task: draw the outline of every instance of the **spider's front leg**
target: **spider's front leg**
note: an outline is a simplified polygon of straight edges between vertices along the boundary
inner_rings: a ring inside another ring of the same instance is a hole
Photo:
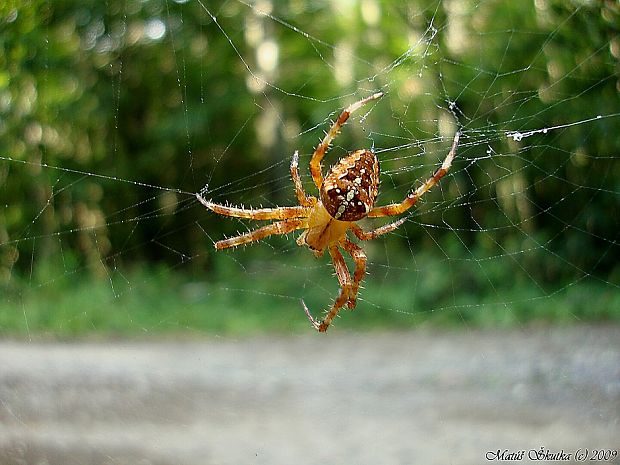
[[[345,238],[341,243],[342,247],[350,254],[354,261],[355,265],[355,269],[351,286],[351,291],[347,301],[347,305],[351,310],[355,308],[357,296],[361,282],[366,272],[366,267],[367,257],[363,249],[352,242]]]
[[[328,312],[323,320],[316,320],[311,314],[304,301],[302,299],[302,305],[307,316],[314,328],[321,332],[325,332],[339,311],[347,302],[351,293],[352,287],[350,275],[343,257],[336,245],[330,245],[328,248],[332,261],[340,286],[340,291],[338,297]]]
[[[323,320],[319,321],[315,319],[312,316],[308,308],[303,300],[301,302],[303,306],[305,312],[308,318],[315,329],[320,332],[326,332],[332,321],[336,316],[340,310],[345,304],[347,302],[350,288],[349,287],[341,288],[341,289],[338,297],[332,306],[331,310],[328,312]]]
[[[329,251],[336,274],[340,285],[341,289],[347,289],[346,293],[349,293],[351,288],[351,277],[349,272],[345,261],[343,256],[338,249],[336,245],[329,246]]]
[[[329,250],[341,288],[338,297],[330,309],[326,314],[323,320],[317,321],[311,314],[304,301],[302,299],[302,304],[305,312],[312,325],[320,332],[325,332],[328,328],[341,309],[345,304],[351,309],[355,309],[357,295],[361,281],[365,274],[367,257],[361,248],[345,238],[339,244],[353,257],[355,264],[355,270],[352,282],[350,275],[343,257],[336,245],[330,245]]]

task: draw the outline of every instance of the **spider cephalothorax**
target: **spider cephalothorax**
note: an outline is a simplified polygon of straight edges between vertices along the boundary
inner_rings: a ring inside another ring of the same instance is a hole
[[[381,217],[399,215],[411,208],[423,194],[431,188],[446,174],[456,154],[460,132],[455,133],[451,149],[438,170],[418,188],[410,192],[402,202],[379,207],[374,207],[379,185],[379,162],[373,151],[369,149],[357,150],[340,159],[323,178],[321,162],[330,144],[352,113],[368,102],[379,98],[384,94],[380,92],[352,104],[343,111],[315,150],[310,163],[310,171],[315,185],[319,191],[319,198],[307,195],[304,191],[298,169],[298,151],[294,153],[290,169],[299,206],[256,209],[247,209],[225,206],[204,199],[200,193],[195,195],[204,206],[220,215],[257,220],[278,220],[270,224],[244,234],[216,242],[214,247],[219,250],[253,242],[274,234],[285,234],[300,229],[305,229],[297,240],[297,244],[307,246],[319,257],[328,249],[341,287],[338,298],[320,322],[314,319],[302,300],[305,312],[315,329],[324,333],[344,304],[351,309],[355,308],[358,290],[365,273],[367,259],[363,249],[346,237],[349,230],[360,240],[370,240],[397,229],[407,218],[403,218],[370,231],[365,231],[355,222],[366,217]],[[338,247],[350,254],[355,264],[355,270],[352,277]]]

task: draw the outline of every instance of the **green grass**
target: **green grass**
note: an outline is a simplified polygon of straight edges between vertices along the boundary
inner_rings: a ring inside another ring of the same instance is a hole
[[[193,276],[187,271],[172,271],[166,267],[151,268],[143,267],[98,278],[78,273],[45,273],[48,279],[26,280],[13,276],[0,301],[0,336],[45,338],[162,336],[171,335],[243,335],[259,333],[297,333],[311,330],[299,303],[302,297],[317,317],[330,304],[338,292],[337,283],[327,260],[317,261],[293,254],[275,256],[264,259],[249,258],[243,263],[236,254],[219,257],[215,273]],[[357,308],[353,313],[344,308],[334,330],[368,331],[378,329],[405,329],[420,325],[484,327],[507,327],[537,323],[554,324],[571,324],[581,322],[620,322],[620,293],[614,285],[594,278],[560,283],[543,288],[526,273],[519,273],[504,262],[481,263],[464,260],[440,260],[430,257],[416,257],[415,263],[371,264]]]

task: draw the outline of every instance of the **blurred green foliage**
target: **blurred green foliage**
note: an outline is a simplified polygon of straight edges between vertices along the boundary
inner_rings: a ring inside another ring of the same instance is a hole
[[[191,196],[208,183],[215,201],[271,205],[294,202],[287,164],[294,149],[299,148],[306,163],[328,117],[349,102],[379,88],[388,92],[363,125],[379,148],[389,149],[403,141],[425,141],[423,168],[410,170],[412,146],[399,151],[386,150],[385,200],[397,200],[419,177],[427,176],[447,148],[444,143],[432,143],[442,132],[441,121],[451,120],[450,102],[465,132],[458,159],[445,187],[444,204],[427,209],[421,223],[444,224],[429,237],[414,216],[405,234],[386,239],[409,258],[411,242],[490,267],[495,256],[536,283],[568,283],[595,275],[603,283],[618,283],[618,231],[620,179],[618,120],[619,102],[620,8],[615,1],[588,2],[573,0],[428,2],[372,1],[349,2],[299,1],[276,2],[127,0],[55,2],[32,0],[0,6],[0,281],[15,286],[19,276],[48,276],[55,273],[103,276],[137,263],[164,263],[197,273],[208,269],[215,280],[224,261],[208,262],[213,241],[240,228],[236,220],[213,220]],[[525,132],[584,120],[601,114],[604,118],[515,141],[506,136],[507,131]],[[352,148],[370,144],[359,124],[350,124],[337,145]]]
[[[310,325],[297,298],[299,281],[291,278],[293,268],[307,265],[307,258],[300,258],[284,263],[255,260],[251,269],[241,270],[231,262],[219,260],[217,276],[204,277],[175,272],[168,267],[134,269],[124,276],[127,280],[116,279],[113,286],[107,281],[72,275],[69,279],[58,279],[51,285],[31,287],[28,282],[16,283],[21,304],[17,310],[13,303],[17,297],[0,300],[0,336],[55,339],[82,337],[137,337],[216,334],[222,336],[245,336],[258,333],[274,334],[309,333]],[[380,268],[372,267],[357,308],[352,312],[344,308],[329,334],[344,331],[406,330],[415,327],[447,327],[510,328],[524,324],[569,325],[584,321],[603,323],[620,321],[620,293],[603,283],[588,282],[562,288],[550,298],[539,294],[535,287],[516,284],[511,279],[509,267],[494,262],[488,269],[468,266],[467,262],[461,262],[456,271],[467,277],[467,292],[453,293],[453,278],[446,270],[446,263],[422,252],[418,259],[425,263],[423,273],[429,275],[424,281],[433,285],[415,285],[416,278],[395,268],[383,276]],[[319,314],[336,289],[332,276],[327,275],[319,285],[306,288],[304,298],[312,311]],[[490,274],[496,281],[495,294],[488,292]],[[483,288],[485,292],[471,292]],[[312,269],[309,274],[316,279]]]

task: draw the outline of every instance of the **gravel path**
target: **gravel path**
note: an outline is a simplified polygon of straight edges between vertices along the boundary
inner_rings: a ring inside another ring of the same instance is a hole
[[[242,464],[487,464],[486,451],[543,449],[572,453],[579,448],[620,449],[620,327],[581,328],[501,332],[423,332],[352,335],[337,331],[289,338],[262,338],[246,340],[215,339],[187,342],[26,343],[0,341],[0,464],[80,465],[91,464],[183,465]],[[536,463],[525,458],[515,463]]]

